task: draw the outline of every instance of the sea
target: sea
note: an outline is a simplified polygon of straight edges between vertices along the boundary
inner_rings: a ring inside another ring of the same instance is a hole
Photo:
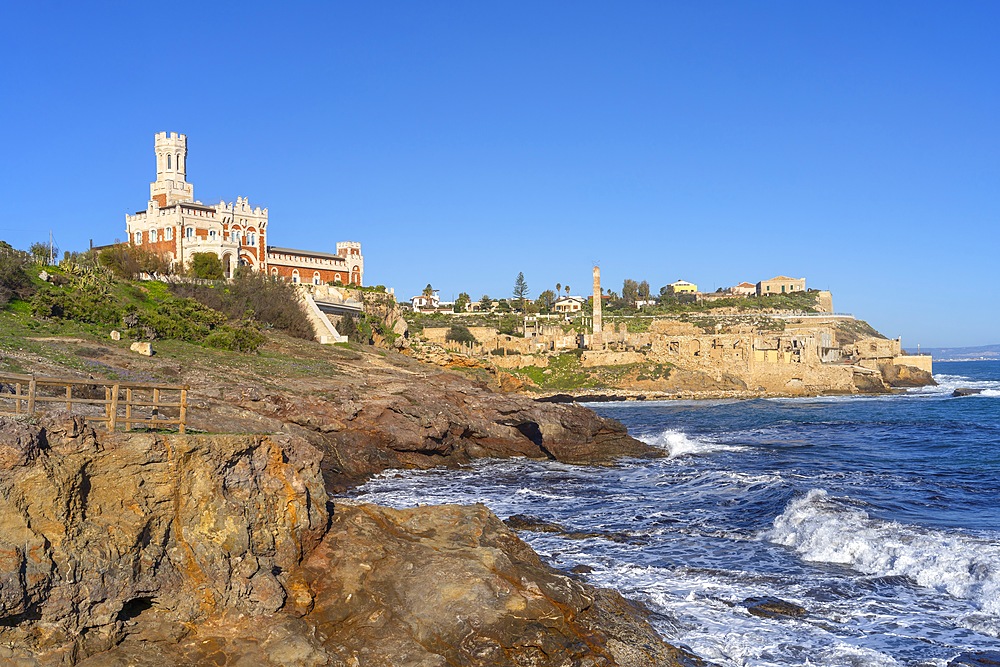
[[[499,516],[526,515],[596,536],[580,539],[544,532],[519,533],[550,565],[646,604],[663,639],[724,666],[943,666],[962,653],[1000,650],[1000,361],[934,363],[936,385],[892,395],[713,401],[630,402],[590,404],[597,413],[623,422],[634,436],[666,451],[667,457],[655,460],[627,459],[612,467],[592,467],[531,460],[485,460],[459,470],[393,471],[380,475],[355,492],[363,500],[396,507],[443,503],[484,503]],[[764,617],[750,613],[753,599],[776,598],[804,609],[804,615]],[[982,389],[979,395],[953,397],[958,387]]]

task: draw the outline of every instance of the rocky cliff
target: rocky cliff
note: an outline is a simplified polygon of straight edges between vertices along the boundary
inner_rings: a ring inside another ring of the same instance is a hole
[[[35,667],[78,664],[90,667],[167,664],[384,666],[425,665],[695,665],[701,661],[663,643],[635,607],[615,594],[579,583],[545,566],[531,550],[484,507],[439,507],[397,511],[365,505],[328,504],[320,470],[321,452],[296,436],[97,434],[78,419],[63,418],[40,426],[0,417],[0,662]]]

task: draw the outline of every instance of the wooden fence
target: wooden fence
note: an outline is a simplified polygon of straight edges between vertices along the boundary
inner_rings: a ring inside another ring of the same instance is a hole
[[[122,424],[127,431],[136,427],[156,429],[176,425],[180,433],[185,433],[187,410],[187,386],[49,377],[0,373],[0,410],[17,414],[36,414],[41,404],[63,404],[70,413],[80,414],[89,421],[104,423],[109,433]]]

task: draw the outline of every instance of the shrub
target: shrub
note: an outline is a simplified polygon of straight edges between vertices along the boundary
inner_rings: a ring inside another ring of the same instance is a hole
[[[305,339],[313,339],[314,332],[299,299],[295,287],[279,279],[239,269],[233,281],[224,285],[199,285],[180,283],[170,286],[174,294],[192,298],[214,310],[222,312],[231,320],[241,320],[252,317],[260,323],[271,326],[289,335]]]
[[[214,253],[208,252],[206,253],[194,253],[192,256],[191,266],[189,271],[190,275],[196,278],[210,280],[219,280],[224,279],[224,271],[220,258]]]
[[[146,248],[132,246],[123,242],[100,250],[97,257],[97,264],[110,270],[116,277],[129,280],[137,278],[141,273],[165,275],[171,272],[170,262],[167,256],[158,254]]]
[[[456,324],[451,326],[445,337],[446,341],[451,341],[466,344],[476,343],[477,339],[473,335],[466,326],[460,324]]]
[[[26,269],[28,258],[26,254],[13,248],[7,243],[0,241],[0,309],[10,301],[16,298],[25,299],[31,296],[35,289]]]

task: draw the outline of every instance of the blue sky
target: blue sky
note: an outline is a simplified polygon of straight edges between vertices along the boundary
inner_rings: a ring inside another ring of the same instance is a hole
[[[240,3],[6,3],[1,76],[4,159],[0,161],[0,238],[22,248],[52,232],[61,249],[82,249],[124,237],[124,213],[144,208],[153,171],[153,133],[174,130],[189,135],[188,177],[198,199],[210,203],[243,196],[270,210],[270,244],[331,252],[339,239],[363,242],[367,283],[391,285],[403,299],[430,283],[448,298],[459,292],[509,297],[517,272],[523,271],[533,296],[559,282],[583,293],[598,262],[606,285],[620,291],[623,279],[649,280],[654,290],[681,277],[707,290],[782,274],[807,278],[809,286],[833,290],[836,310],[854,313],[909,347],[1000,343],[1000,290],[995,271],[1000,220],[1000,3],[992,2],[768,2]]]

